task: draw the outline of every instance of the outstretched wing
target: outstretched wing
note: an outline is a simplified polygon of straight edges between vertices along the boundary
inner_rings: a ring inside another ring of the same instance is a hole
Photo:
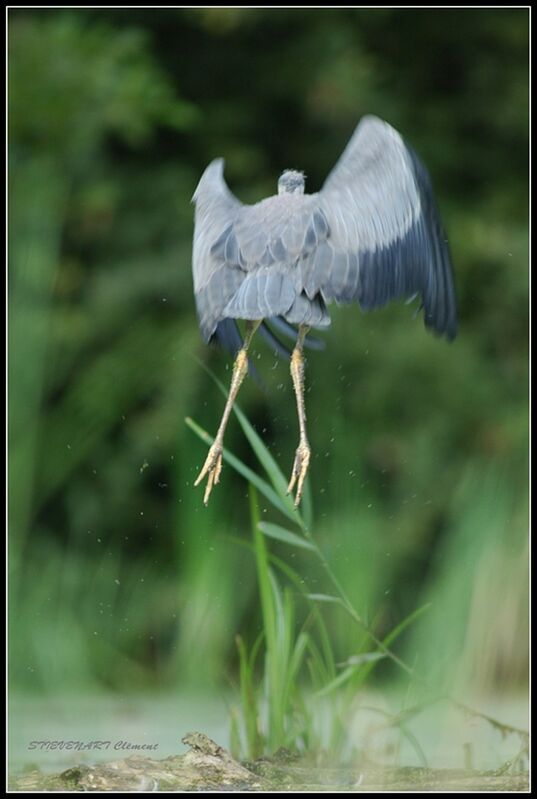
[[[218,258],[211,252],[214,244],[236,220],[243,206],[228,188],[223,176],[224,159],[216,159],[207,167],[200,180],[193,197],[195,205],[195,223],[192,261],[195,299],[201,331],[206,342],[215,332],[218,322],[222,320],[222,310],[238,289],[242,280],[240,271]],[[229,340],[224,343],[235,349],[238,333],[234,324],[223,332]]]
[[[456,301],[449,252],[434,199],[430,180],[423,164],[393,128],[376,117],[366,116],[360,123],[341,157],[317,196],[318,206],[325,216],[329,229],[329,235],[301,265],[304,288],[309,298],[320,292],[325,301],[356,302],[365,310],[381,306],[393,299],[421,295],[426,325],[451,339],[457,334]]]
[[[364,310],[378,307],[393,299],[421,296],[427,326],[453,339],[457,328],[456,302],[449,252],[426,170],[412,150],[392,127],[373,116],[362,119],[342,156],[318,194],[273,196],[253,206],[243,206],[230,192],[223,178],[223,159],[215,160],[206,170],[195,193],[196,211],[193,264],[195,293],[201,331],[207,341],[215,334],[233,350],[241,340],[234,319],[260,319],[279,316],[289,323],[324,328],[330,321],[324,302],[358,302]]]

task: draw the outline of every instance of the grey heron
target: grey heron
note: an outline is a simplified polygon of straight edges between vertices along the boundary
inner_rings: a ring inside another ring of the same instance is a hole
[[[420,296],[425,326],[451,340],[457,333],[457,307],[449,252],[427,171],[415,153],[394,128],[373,115],[362,118],[344,151],[319,192],[306,195],[304,174],[286,169],[278,180],[278,193],[252,205],[244,205],[231,193],[223,177],[224,160],[216,159],[205,170],[194,193],[195,221],[193,248],[193,275],[195,299],[201,332],[206,343],[215,338],[228,346],[235,355],[230,389],[219,429],[195,484],[207,479],[204,500],[205,505],[221,474],[224,433],[234,401],[248,369],[248,348],[257,329],[271,336],[266,320],[279,321],[280,326],[299,328],[289,364],[298,409],[299,437],[288,493],[296,487],[295,506],[300,502],[311,453],[307,435],[304,396],[304,348],[310,328],[325,328],[331,324],[327,304],[357,302],[363,311],[381,307],[391,300]],[[240,335],[236,320],[246,320],[244,339]]]

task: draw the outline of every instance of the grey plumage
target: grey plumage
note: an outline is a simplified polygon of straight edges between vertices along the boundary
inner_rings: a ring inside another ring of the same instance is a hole
[[[394,299],[406,299],[416,294],[421,296],[425,325],[452,340],[457,332],[457,312],[450,257],[427,172],[414,152],[394,129],[380,119],[370,116],[363,118],[339,160],[318,194],[304,194],[304,175],[290,170],[283,173],[278,184],[279,194],[252,205],[242,205],[227,187],[223,175],[223,159],[214,160],[205,170],[193,197],[196,206],[193,257],[194,292],[202,335],[207,342],[215,335],[235,351],[241,344],[235,319],[255,320],[279,317],[286,324],[323,328],[331,324],[326,304],[357,302],[363,310],[375,309]]]

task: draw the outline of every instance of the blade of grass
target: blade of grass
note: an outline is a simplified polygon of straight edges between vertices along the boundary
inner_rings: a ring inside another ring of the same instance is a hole
[[[261,522],[259,525],[259,529],[268,537],[284,542],[291,545],[314,551],[315,547],[307,540],[276,524]]]
[[[345,607],[344,603],[340,597],[318,593],[310,593],[306,595],[306,598],[316,602],[331,603],[342,605],[344,607]]]
[[[258,758],[262,752],[263,748],[263,742],[258,727],[258,722],[259,712],[256,692],[254,684],[254,679],[252,659],[248,657],[245,645],[241,637],[237,634],[236,641],[239,657],[239,672],[241,696],[246,732],[247,745],[250,757],[254,759]],[[255,647],[253,651],[257,651]]]
[[[342,672],[335,678],[321,689],[316,692],[316,697],[321,697],[325,696],[344,684],[356,674],[356,668],[351,666]]]

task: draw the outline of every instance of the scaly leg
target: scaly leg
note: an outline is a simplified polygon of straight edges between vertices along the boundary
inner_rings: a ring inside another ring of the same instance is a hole
[[[222,465],[223,439],[227,423],[235,400],[242,382],[248,370],[247,351],[255,332],[260,324],[260,321],[247,321],[246,332],[242,348],[238,352],[234,363],[231,384],[229,393],[219,428],[213,443],[210,448],[205,462],[194,484],[197,487],[206,476],[208,476],[203,502],[207,505],[213,486],[219,482]]]
[[[309,328],[301,324],[299,328],[297,342],[292,354],[290,369],[296,396],[300,434],[299,445],[296,451],[292,474],[288,488],[288,494],[292,491],[298,479],[295,501],[295,507],[299,505],[302,496],[303,486],[310,460],[311,452],[306,432],[306,417],[304,399],[304,381],[305,365],[303,353],[303,343]]]

